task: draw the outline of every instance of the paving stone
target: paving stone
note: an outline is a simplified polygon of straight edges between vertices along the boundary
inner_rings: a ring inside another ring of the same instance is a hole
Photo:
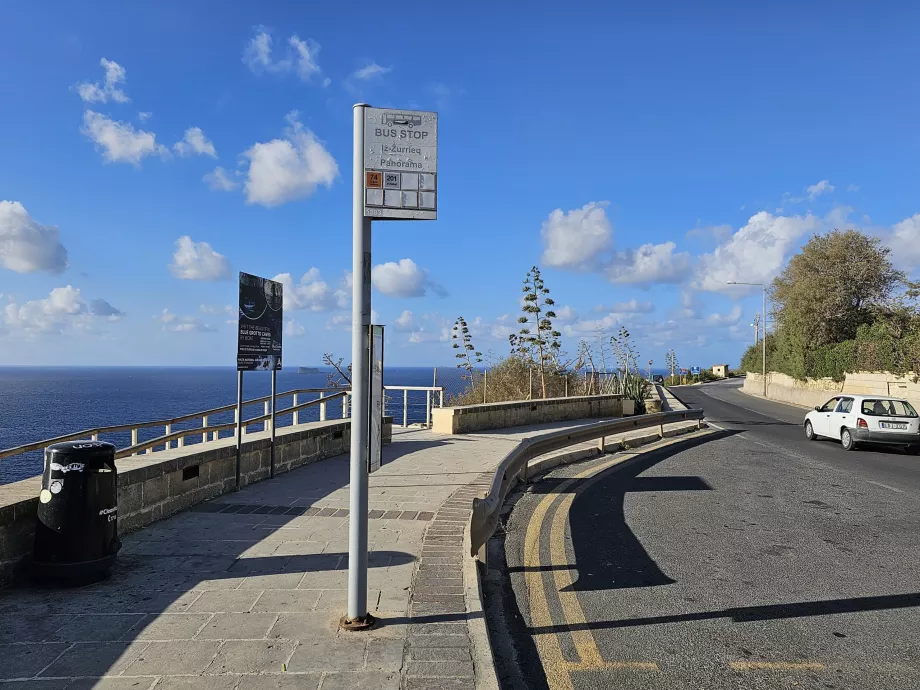
[[[325,676],[323,683],[323,690],[398,690],[400,685],[400,678],[399,673],[373,672],[363,673],[332,673]]]
[[[302,572],[283,572],[279,573],[259,574],[249,576],[243,579],[238,588],[242,590],[251,589],[263,590],[272,589],[296,589],[303,577]]]
[[[405,639],[381,639],[369,640],[367,645],[366,666],[367,671],[399,671],[403,664],[405,645]]]
[[[338,627],[342,612],[313,612],[281,613],[268,633],[266,637],[300,640],[307,638],[313,638],[334,637],[338,631]]]
[[[411,677],[407,679],[406,690],[475,690],[475,679],[471,678],[427,678]]]
[[[71,679],[36,679],[24,681],[10,681],[8,682],[0,681],[0,690],[62,690],[71,683]]]
[[[0,666],[0,679],[24,678],[34,676],[65,650],[70,645],[62,643],[47,643],[23,645],[0,644],[0,658],[3,662]],[[3,613],[4,617],[14,615],[16,613]]]
[[[410,650],[410,659],[413,661],[471,661],[471,655],[468,647],[415,647]]]
[[[407,673],[409,677],[415,676],[434,677],[473,677],[474,673],[473,662],[459,662],[455,661],[447,662],[420,662],[410,661],[407,665]]]
[[[0,615],[0,643],[25,642],[40,642],[48,639],[62,626],[66,624],[71,620],[71,616],[61,615],[46,615],[14,613]]]
[[[228,690],[234,687],[237,677],[231,676],[210,675],[212,676],[163,676],[155,686],[153,690]]]
[[[273,612],[277,613],[291,611],[313,611],[320,597],[321,592],[317,590],[269,590],[265,591],[253,607],[254,612]]]
[[[434,513],[429,511],[420,511],[415,518],[419,521],[431,521],[434,517]]]
[[[347,589],[347,571],[343,570],[326,570],[315,572],[304,572],[297,589]]]
[[[355,671],[363,670],[365,658],[365,639],[355,640],[342,637],[336,639],[325,637],[312,639],[302,640],[288,664],[288,670],[296,672],[304,672],[327,671],[332,672]]]
[[[385,511],[374,509],[376,510],[369,510],[368,515],[368,519],[381,519],[384,515]]]
[[[135,677],[128,678],[124,677],[110,676],[111,677],[93,678],[82,678],[74,680],[71,684],[66,686],[68,690],[147,690],[152,687],[156,681],[156,678],[144,677],[139,678]]]
[[[409,632],[410,638],[414,636],[448,635],[467,634],[466,619],[457,621],[419,624],[414,624],[410,625]]]
[[[207,669],[207,673],[244,673],[279,672],[283,670],[282,665],[287,663],[297,643],[292,640],[230,640],[222,644],[213,662]]]
[[[264,638],[276,621],[277,614],[271,613],[219,613],[214,615],[198,634],[196,640],[251,640]]]
[[[212,614],[205,613],[197,614],[170,614],[150,615],[141,620],[134,628],[132,632],[135,639],[144,640],[181,640],[192,639],[206,622],[210,619]]]
[[[135,635],[128,633],[146,614],[117,614],[113,615],[99,614],[69,616],[69,621],[58,629],[53,635],[49,636],[49,641],[74,642],[133,640]]]
[[[465,626],[463,629],[463,634],[447,634],[413,635],[409,637],[409,650],[421,648],[454,647],[463,647],[468,649],[470,646],[470,640],[466,632]]]
[[[227,591],[204,591],[196,602],[187,608],[189,612],[245,612],[250,611],[263,592],[252,590],[229,590]]]
[[[93,676],[116,675],[126,669],[149,645],[145,642],[91,642],[75,644],[40,673],[45,677],[78,676]],[[54,654],[46,657],[43,666],[53,659]],[[21,656],[17,650],[16,657]]]
[[[409,593],[408,589],[401,589],[397,590],[385,589],[380,592],[376,605],[376,609],[382,611],[404,612],[408,609],[409,597]]]
[[[171,641],[169,642],[152,642],[138,655],[136,660],[127,667],[127,675],[159,675],[167,671],[172,674],[196,674],[200,673],[209,666],[218,650],[220,643],[216,641]]]
[[[317,690],[323,674],[304,674],[282,673],[280,674],[254,675],[242,675],[236,690]]]

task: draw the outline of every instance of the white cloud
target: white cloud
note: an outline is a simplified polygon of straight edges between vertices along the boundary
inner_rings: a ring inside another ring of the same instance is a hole
[[[375,62],[371,62],[363,67],[355,71],[352,76],[357,79],[362,80],[369,80],[383,75],[388,73],[393,69],[390,67],[385,67],[380,65]]]
[[[442,342],[450,342],[451,334],[450,328],[443,326],[438,329],[430,330],[423,325],[409,335],[408,342],[413,343]]]
[[[351,330],[351,314],[337,314],[327,321],[326,326],[326,330],[338,330],[347,331]]]
[[[715,292],[738,293],[741,289],[727,284],[732,281],[767,283],[781,271],[787,256],[801,237],[807,233],[819,230],[822,224],[818,218],[810,214],[805,216],[775,216],[765,211],[761,211],[750,218],[745,226],[741,228],[727,241],[712,252],[701,257],[694,285],[695,289]]]
[[[276,275],[273,279],[283,284],[283,292],[284,310],[298,310],[303,309],[318,312],[347,308],[349,304],[349,295],[343,288],[335,289],[322,279],[319,269],[313,267],[303,274],[299,282],[295,283],[291,273],[284,273]]]
[[[29,301],[20,305],[12,297],[0,314],[0,322],[10,330],[28,336],[33,336],[40,333],[65,332],[69,326],[79,331],[91,332],[99,321],[118,321],[123,313],[104,299],[94,299],[88,305],[83,298],[80,289],[68,285],[52,289],[47,298]]]
[[[319,44],[310,39],[302,40],[295,33],[287,41],[287,48],[279,59],[274,58],[273,37],[265,27],[254,27],[255,34],[246,45],[243,55],[243,62],[254,74],[270,73],[281,74],[295,72],[302,81],[309,82],[313,76],[322,73],[316,59],[320,49]]]
[[[217,252],[206,242],[195,242],[188,236],[182,236],[175,241],[176,248],[170,268],[171,272],[178,278],[188,280],[213,281],[228,279],[231,273],[230,264],[225,256]]]
[[[638,248],[617,252],[606,264],[604,270],[609,282],[642,285],[649,285],[653,283],[679,283],[684,281],[690,273],[690,255],[685,252],[675,252],[677,245],[671,241],[660,244],[645,244]]]
[[[20,202],[3,200],[0,204],[0,265],[9,270],[20,273],[43,271],[51,273],[62,273],[67,265],[67,249],[60,243],[58,227],[42,225],[32,218]]]
[[[815,184],[809,186],[804,190],[807,192],[809,200],[814,200],[819,196],[825,193],[832,193],[836,187],[827,180],[822,180]]]
[[[900,268],[906,270],[912,270],[920,267],[920,212],[894,225],[890,234],[886,239],[888,245],[892,251],[891,258],[893,263]]]
[[[217,166],[214,170],[204,175],[202,179],[212,191],[234,191],[240,184],[231,178],[223,167]]]
[[[140,122],[144,122],[151,118],[153,113],[149,112],[139,112],[137,117]]]
[[[87,109],[84,114],[82,133],[103,150],[103,159],[107,162],[124,162],[138,165],[142,159],[150,155],[168,156],[168,150],[157,142],[155,133],[135,129],[130,123],[115,121],[101,114]]]
[[[559,324],[572,321],[576,319],[577,315],[575,311],[572,307],[566,305],[559,308],[553,308],[552,311],[556,314],[556,318],[554,322]]]
[[[736,325],[741,318],[742,312],[742,308],[740,304],[735,304],[729,313],[724,315],[716,313],[710,314],[706,319],[706,324],[712,326],[725,326]]]
[[[616,302],[611,307],[601,306],[595,307],[595,311],[603,312],[604,311],[617,314],[640,314],[649,313],[654,310],[654,304],[650,301],[639,301],[634,298],[627,301]]]
[[[284,333],[285,336],[292,337],[299,337],[305,334],[305,328],[301,323],[290,318],[286,323]]]
[[[394,322],[394,329],[397,331],[412,331],[414,324],[414,319],[413,312],[405,309]]]
[[[216,150],[212,142],[207,138],[199,127],[191,127],[186,130],[184,134],[183,140],[173,145],[173,149],[181,156],[200,155],[205,155],[216,158],[217,156]]]
[[[623,317],[612,313],[598,319],[587,319],[579,320],[573,323],[562,326],[562,332],[565,337],[582,337],[590,335],[595,335],[599,332],[604,333],[610,333],[615,327],[623,322]]]
[[[85,102],[98,102],[105,103],[110,100],[119,103],[126,103],[131,99],[117,86],[125,82],[126,70],[116,62],[102,58],[99,63],[105,71],[105,77],[103,82],[81,82],[74,87],[81,98]]]
[[[446,296],[446,292],[443,287],[434,282],[429,278],[427,270],[421,268],[411,259],[405,258],[395,262],[389,262],[372,267],[372,286],[384,295],[402,297],[424,297],[429,290],[439,296]]]
[[[162,330],[170,332],[186,333],[199,332],[214,332],[216,329],[212,326],[204,322],[197,317],[189,315],[179,316],[169,311],[169,308],[164,308],[160,314],[156,318],[162,323]]]
[[[199,312],[210,315],[217,315],[236,316],[238,312],[238,308],[231,305],[213,305],[201,304],[199,307]]]
[[[589,202],[580,209],[574,209],[564,213],[560,208],[552,211],[542,226],[541,232],[544,249],[542,256],[542,263],[548,266],[585,270],[597,265],[600,254],[612,246],[612,227],[605,210],[609,202]]]
[[[686,233],[687,237],[708,240],[723,241],[731,236],[733,230],[731,226],[727,224],[722,225],[699,227],[692,229]],[[740,208],[743,210],[744,206]]]
[[[318,185],[331,186],[339,172],[336,161],[309,129],[305,129],[299,121],[298,111],[291,111],[286,118],[289,124],[285,132],[285,138],[255,144],[241,155],[250,161],[245,188],[247,203],[274,206],[290,201],[306,198],[312,195]]]

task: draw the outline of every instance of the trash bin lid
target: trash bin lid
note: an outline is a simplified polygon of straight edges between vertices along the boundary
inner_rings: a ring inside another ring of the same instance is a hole
[[[69,457],[78,457],[83,461],[95,459],[107,459],[113,457],[116,449],[115,444],[87,439],[62,442],[48,446],[45,450],[46,457],[50,457],[58,462]]]

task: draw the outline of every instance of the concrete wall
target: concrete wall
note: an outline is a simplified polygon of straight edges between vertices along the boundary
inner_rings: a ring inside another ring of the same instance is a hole
[[[117,460],[118,476],[118,529],[121,534],[136,530],[235,488],[236,454],[234,437],[211,442]],[[38,496],[41,486],[41,477],[35,477],[0,487],[0,587],[9,585],[24,568],[32,550]],[[276,475],[322,459],[349,453],[350,419],[312,423],[277,429],[275,460]],[[241,486],[267,479],[270,473],[270,438],[267,432],[245,435],[241,455]],[[384,420],[384,443],[390,443],[392,435],[392,417]],[[197,475],[183,479],[185,469],[187,475]]]
[[[768,373],[768,398],[805,408],[812,408],[818,405],[822,405],[830,398],[840,393],[842,386],[831,379],[827,379],[800,381],[786,375],[777,373]],[[745,379],[743,387],[745,393],[763,396],[763,375],[748,373]]]
[[[825,403],[829,398],[841,393],[879,395],[901,397],[920,404],[920,383],[912,377],[899,377],[883,372],[858,372],[846,374],[845,380],[842,384],[831,379],[818,379],[798,380],[783,374],[772,372],[768,374],[768,398],[780,401],[811,408]],[[759,374],[748,373],[743,388],[745,392],[763,396],[763,377]]]
[[[713,365],[711,369],[714,376],[722,378],[727,378],[729,371],[729,366],[724,364],[720,365]]]
[[[432,409],[433,431],[445,434],[457,434],[535,424],[578,419],[619,417],[634,413],[634,401],[625,399],[618,395],[598,395],[495,403]]]

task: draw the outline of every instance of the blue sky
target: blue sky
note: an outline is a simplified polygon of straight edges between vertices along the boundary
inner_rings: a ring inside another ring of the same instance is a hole
[[[387,359],[393,365],[452,364],[448,331],[458,314],[470,321],[478,349],[503,354],[519,313],[520,281],[538,263],[556,301],[566,349],[625,325],[637,338],[642,358],[663,365],[666,348],[674,347],[682,364],[735,363],[752,336],[761,295],[725,286],[727,280],[769,281],[809,235],[838,227],[864,228],[891,246],[897,264],[912,273],[920,266],[920,206],[917,8],[909,3],[769,3],[755,8],[736,3],[527,3],[442,5],[438,3],[144,2],[4,3],[0,88],[0,364],[234,364],[236,275],[239,270],[285,280],[286,364],[316,364],[325,350],[347,355],[350,346],[351,130],[353,102],[439,111],[439,220],[374,224],[375,318],[389,327]]]

